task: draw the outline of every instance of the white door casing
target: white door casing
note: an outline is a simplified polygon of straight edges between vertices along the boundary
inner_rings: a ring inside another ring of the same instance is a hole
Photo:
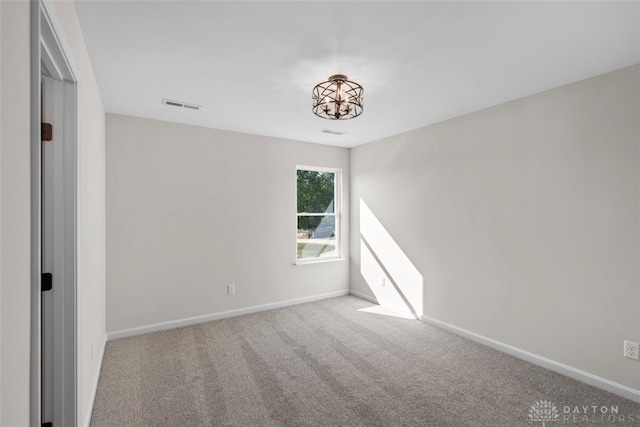
[[[45,1],[31,2],[32,33],[32,103],[39,108],[32,108],[32,263],[31,397],[30,424],[35,427],[50,421],[54,427],[77,425],[77,304],[76,268],[77,250],[76,228],[77,172],[77,111],[76,80]],[[40,141],[40,122],[50,123],[53,127],[52,141]],[[51,291],[41,292],[42,273],[52,273],[53,286]]]

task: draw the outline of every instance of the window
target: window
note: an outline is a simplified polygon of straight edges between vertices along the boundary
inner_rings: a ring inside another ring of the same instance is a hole
[[[339,169],[335,169],[301,166],[297,166],[297,262],[299,263],[340,258],[339,234],[340,230],[340,193],[341,177]]]

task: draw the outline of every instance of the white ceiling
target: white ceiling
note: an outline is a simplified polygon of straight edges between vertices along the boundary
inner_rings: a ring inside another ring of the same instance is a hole
[[[414,129],[586,78],[640,63],[640,2],[513,2],[281,1],[82,1],[75,3],[106,111],[110,112],[261,135],[350,147]],[[311,91],[314,85],[339,72],[364,86],[364,112],[360,117],[346,121],[331,121],[315,117],[311,111]],[[163,97],[205,106],[198,112],[161,104]],[[319,133],[325,128],[347,132],[340,136]]]

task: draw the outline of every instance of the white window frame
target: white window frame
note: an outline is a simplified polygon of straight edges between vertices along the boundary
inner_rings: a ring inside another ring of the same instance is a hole
[[[329,257],[320,257],[298,258],[297,245],[297,236],[295,247],[295,265],[319,263],[330,261],[342,260],[342,173],[342,169],[337,168],[302,165],[296,165],[295,208],[296,215],[295,217],[296,225],[295,229],[297,233],[298,216],[334,216],[335,220],[335,235],[336,255]],[[333,173],[334,175],[334,210],[333,214],[321,213],[299,213],[297,206],[297,174],[298,170]]]

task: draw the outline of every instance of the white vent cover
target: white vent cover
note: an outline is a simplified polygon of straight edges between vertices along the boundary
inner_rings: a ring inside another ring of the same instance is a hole
[[[177,107],[189,109],[194,110],[198,110],[202,108],[202,106],[200,105],[185,103],[185,102],[166,99],[163,99],[162,102],[163,104]]]
[[[346,132],[329,129],[322,129],[320,132],[322,133],[334,135],[344,135]]]

